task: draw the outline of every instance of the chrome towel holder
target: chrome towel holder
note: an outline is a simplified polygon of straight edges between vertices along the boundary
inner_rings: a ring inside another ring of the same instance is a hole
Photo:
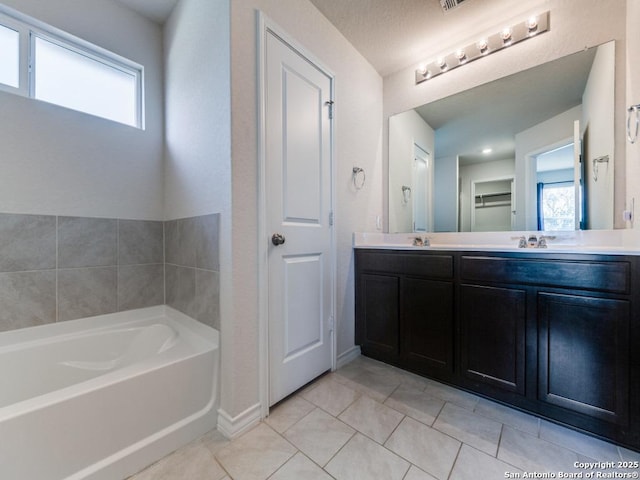
[[[631,105],[627,110],[627,138],[630,143],[633,144],[638,140],[638,136],[640,128],[640,103],[635,105]],[[633,135],[632,132],[632,117],[635,117],[635,125]]]

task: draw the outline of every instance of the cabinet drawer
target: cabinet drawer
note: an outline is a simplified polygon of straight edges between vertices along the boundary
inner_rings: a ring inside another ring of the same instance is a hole
[[[603,291],[619,293],[629,293],[630,275],[630,266],[628,262],[611,262],[525,259],[472,256],[463,256],[461,260],[461,278],[466,280],[539,285]]]
[[[452,255],[411,254],[395,252],[390,253],[370,252],[356,251],[356,257],[358,264],[358,268],[364,271],[370,271],[408,275],[414,275],[438,278],[453,278],[453,259]]]

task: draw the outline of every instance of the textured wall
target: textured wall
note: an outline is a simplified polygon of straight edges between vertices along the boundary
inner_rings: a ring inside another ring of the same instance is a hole
[[[142,130],[50,104],[0,91],[3,120],[0,125],[0,212],[118,218],[163,220],[163,143],[162,40],[160,27],[112,0],[88,0],[80,2],[73,0],[7,0],[2,3],[64,31],[143,65],[145,70],[145,94],[146,128]]]

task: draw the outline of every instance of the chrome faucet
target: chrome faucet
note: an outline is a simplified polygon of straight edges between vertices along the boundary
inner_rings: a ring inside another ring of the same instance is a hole
[[[430,246],[430,240],[428,237],[424,236],[415,236],[417,237],[413,237],[413,241],[412,245],[415,246]]]

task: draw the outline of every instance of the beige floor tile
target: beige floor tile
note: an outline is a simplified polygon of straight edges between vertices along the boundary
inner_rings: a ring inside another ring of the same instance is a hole
[[[438,415],[446,403],[442,400],[425,393],[421,390],[417,389],[412,386],[403,384],[395,390],[385,402],[386,405],[427,425],[432,425]]]
[[[218,451],[216,458],[234,480],[264,480],[279,468],[296,453],[296,449],[266,424],[263,423],[233,441],[225,447]]]
[[[414,465],[412,465],[403,480],[437,480],[436,478],[429,474],[421,470]]]
[[[481,415],[535,436],[539,434],[539,420],[538,418],[520,411],[495,402],[484,399],[480,399],[475,408],[474,412]]]
[[[375,441],[382,444],[386,441],[393,431],[404,417],[403,414],[376,401],[366,396],[362,396],[357,400],[340,415],[339,419]]]
[[[433,428],[449,435],[492,456],[496,455],[502,427],[501,423],[495,421],[479,415],[453,404],[447,403],[433,424]]]
[[[567,472],[573,471],[573,465],[578,459],[578,455],[572,451],[504,425],[497,458],[525,471],[545,473],[550,472],[556,473],[560,471]]]
[[[296,395],[282,402],[270,410],[269,416],[265,420],[266,423],[279,433],[283,433],[285,431],[313,410],[315,406],[300,396]]]
[[[215,455],[219,450],[230,444],[230,440],[217,430],[212,430],[196,441],[206,447],[211,453]]]
[[[622,447],[618,447],[620,454],[621,459],[624,461],[639,461],[640,463],[640,452],[636,452]]]
[[[359,393],[352,389],[331,379],[319,382],[317,386],[300,394],[306,400],[321,408],[332,415],[336,416],[343,412],[348,406],[360,396]]]
[[[408,462],[361,434],[356,434],[337,454],[324,468],[337,480],[351,480],[355,479],[362,480],[402,480],[410,466]]]
[[[616,445],[603,441],[547,421],[541,420],[540,431],[539,437],[544,440],[554,443],[596,460],[601,461],[615,461],[619,460],[619,453]]]
[[[459,406],[467,409],[473,411],[479,401],[479,397],[470,393],[457,389],[430,379],[426,379],[426,386],[424,392],[434,397],[439,398],[446,402],[452,403]]]
[[[460,446],[460,442],[409,417],[404,419],[385,444],[387,448],[414,464],[424,471],[440,479],[446,479],[452,468]]]
[[[359,357],[360,359],[353,367],[350,363],[336,372],[336,377],[343,379],[337,380],[362,394],[369,396],[382,403],[402,382],[404,377],[404,372],[398,369],[364,357]]]
[[[220,480],[227,474],[221,467],[215,459],[212,453],[201,443],[197,441],[188,445],[165,457],[141,472],[131,477],[130,480],[182,480],[187,478],[191,480]]]
[[[269,477],[269,480],[332,480],[331,476],[324,471],[303,454],[299,452],[277,471],[273,476]]]
[[[449,480],[476,480],[480,479],[489,480],[508,478],[505,473],[523,474],[522,470],[514,467],[467,445],[463,445],[457,458]]]
[[[324,466],[339,449],[343,447],[355,432],[355,430],[318,408],[317,408],[310,413],[285,432],[285,437],[301,451],[320,466]]]

